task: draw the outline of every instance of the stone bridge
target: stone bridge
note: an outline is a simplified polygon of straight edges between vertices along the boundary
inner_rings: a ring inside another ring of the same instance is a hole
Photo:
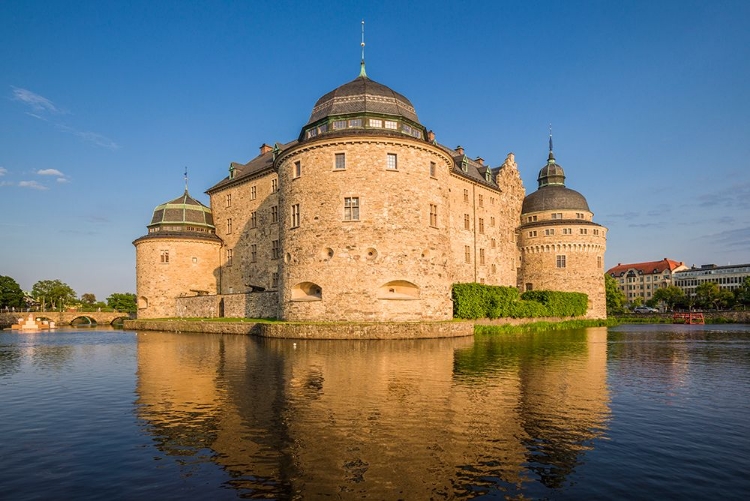
[[[36,318],[48,319],[55,322],[57,326],[70,325],[78,319],[78,323],[86,324],[111,325],[116,319],[130,319],[130,314],[122,312],[93,312],[71,311],[57,312],[59,311],[48,311],[44,312],[37,311],[25,312],[15,312],[14,317],[26,319],[30,313]]]

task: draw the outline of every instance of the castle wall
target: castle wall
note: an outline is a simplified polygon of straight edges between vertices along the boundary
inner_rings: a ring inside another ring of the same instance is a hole
[[[192,296],[200,293],[215,294],[217,289],[217,269],[219,265],[219,253],[220,245],[217,241],[179,237],[172,238],[164,237],[153,238],[145,237],[136,241],[136,284],[138,309],[137,314],[138,318],[161,318],[179,316],[176,306],[176,298],[180,296]]]
[[[281,266],[280,307],[281,318],[287,320],[390,320],[399,321],[448,319],[453,316],[450,297],[452,259],[449,236],[449,170],[452,160],[439,148],[411,138],[349,137],[329,138],[306,143],[284,153],[278,162],[280,192],[279,205],[282,218],[280,234],[283,257]],[[396,155],[396,169],[388,169],[388,154]],[[344,168],[336,168],[336,154],[343,155]],[[435,162],[435,177],[430,174],[430,162]],[[431,210],[436,212],[437,219],[431,217]]]
[[[176,298],[177,311],[180,312],[181,316],[211,318],[217,317],[238,318],[276,318],[278,314],[278,293],[271,291],[266,292],[242,293],[223,295],[180,297]]]
[[[274,185],[278,177],[273,170],[268,170],[258,175],[210,193],[211,205],[217,235],[225,242],[221,251],[220,290],[221,294],[228,294],[248,292],[253,287],[261,287],[267,290],[276,290],[275,275],[278,271],[279,259],[273,256],[273,242],[278,240],[278,195]]]

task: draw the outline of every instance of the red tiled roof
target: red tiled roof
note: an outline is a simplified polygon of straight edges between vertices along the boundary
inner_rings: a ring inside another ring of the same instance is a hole
[[[648,274],[661,273],[668,268],[671,272],[678,267],[684,265],[684,263],[664,258],[663,260],[657,261],[626,264],[620,264],[608,270],[606,273],[612,275],[620,275],[632,269],[639,271],[643,274]]]

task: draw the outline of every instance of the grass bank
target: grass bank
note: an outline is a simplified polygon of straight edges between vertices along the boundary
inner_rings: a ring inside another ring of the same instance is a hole
[[[534,322],[518,325],[475,325],[474,330],[475,334],[507,334],[523,332],[534,332],[556,330],[567,330],[591,327],[612,326],[621,324],[617,319],[580,320],[570,320],[558,322],[550,322],[546,321]]]

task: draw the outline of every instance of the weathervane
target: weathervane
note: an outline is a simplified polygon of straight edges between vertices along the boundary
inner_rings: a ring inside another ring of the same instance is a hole
[[[360,77],[366,77],[365,64],[365,44],[364,37],[365,23],[363,18],[361,25],[361,64]]]
[[[185,166],[184,178],[185,184],[185,190],[187,193],[188,189],[188,177],[187,166]]]
[[[549,127],[549,146],[550,154],[553,150],[552,131],[552,126],[550,122]]]

